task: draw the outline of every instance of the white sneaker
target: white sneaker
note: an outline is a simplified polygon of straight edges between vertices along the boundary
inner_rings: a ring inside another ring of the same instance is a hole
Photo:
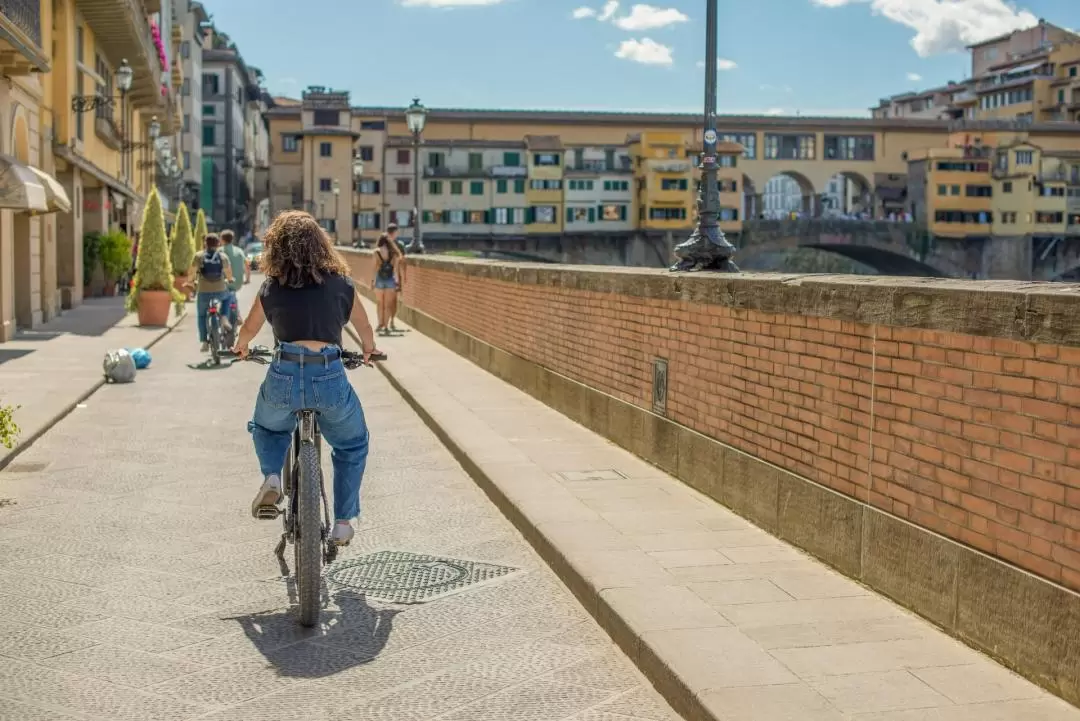
[[[331,536],[332,541],[339,546],[348,546],[354,535],[354,530],[349,521],[336,521]]]
[[[252,503],[251,509],[253,517],[260,518],[259,511],[260,508],[276,508],[282,497],[282,485],[280,477],[276,474],[272,474],[265,479]]]
[[[209,342],[202,342],[200,346],[200,351],[206,353],[204,352],[208,352],[209,348]]]

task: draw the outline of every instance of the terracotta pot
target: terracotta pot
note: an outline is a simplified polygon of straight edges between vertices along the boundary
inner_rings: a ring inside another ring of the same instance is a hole
[[[116,295],[116,290],[117,288],[116,281],[109,280],[107,279],[103,288],[103,296],[108,297],[112,297]]]
[[[168,324],[169,317],[172,301],[170,291],[154,291],[140,290],[138,294],[138,320],[140,326],[151,326],[162,327]]]

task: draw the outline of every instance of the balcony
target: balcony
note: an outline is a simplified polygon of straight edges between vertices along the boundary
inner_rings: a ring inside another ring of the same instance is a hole
[[[140,0],[79,0],[79,11],[110,58],[126,58],[134,71],[133,84],[127,98],[136,106],[149,106],[153,108],[165,108],[167,99],[162,90],[164,72],[161,66],[151,33],[144,2]]]
[[[424,177],[436,179],[447,178],[483,178],[488,176],[488,172],[482,168],[467,168],[439,166],[424,166],[423,171]]]
[[[975,93],[969,90],[965,90],[953,95],[952,102],[957,105],[963,105],[972,104],[977,101],[977,97]]]
[[[523,178],[527,176],[527,168],[523,166],[516,166],[498,165],[490,168],[489,173],[491,177],[500,178]]]
[[[37,72],[48,72],[50,68],[48,58],[41,44],[41,21],[39,0],[0,0],[0,74],[8,76],[22,76]]]

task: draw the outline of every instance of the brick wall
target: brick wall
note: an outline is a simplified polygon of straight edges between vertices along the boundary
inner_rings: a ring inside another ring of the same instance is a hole
[[[656,357],[668,359],[668,418],[766,461],[1067,586],[1080,591],[1080,326],[1080,293],[1063,285],[1041,293],[1021,284],[974,285],[951,281],[800,279],[761,276],[744,278],[560,267],[521,266],[431,258],[411,262],[404,292],[405,304],[495,346],[645,409],[652,407],[652,364]],[[351,256],[363,282],[372,277],[366,256]]]

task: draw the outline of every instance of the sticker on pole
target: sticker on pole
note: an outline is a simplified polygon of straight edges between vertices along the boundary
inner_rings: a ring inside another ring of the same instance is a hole
[[[705,131],[704,135],[704,139],[706,143],[715,143],[717,139],[717,134],[715,130],[711,129]]]

